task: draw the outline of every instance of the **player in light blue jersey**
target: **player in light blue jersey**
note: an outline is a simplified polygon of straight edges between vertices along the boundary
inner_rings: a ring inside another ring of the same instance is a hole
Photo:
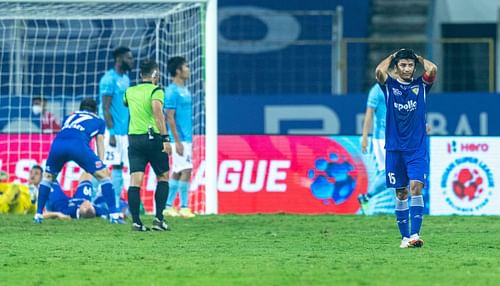
[[[111,223],[123,223],[115,201],[115,192],[105,165],[102,161],[104,154],[103,136],[105,127],[105,122],[96,115],[97,109],[97,105],[94,99],[90,98],[86,98],[80,103],[80,107],[78,111],[69,116],[64,120],[62,129],[57,135],[52,143],[48,158],[46,164],[46,171],[43,179],[40,184],[37,202],[38,207],[34,219],[36,223],[41,223],[43,218],[43,210],[52,189],[52,184],[63,167],[66,162],[73,161],[87,172],[94,175],[100,182],[101,190],[109,210]],[[96,139],[96,144],[99,158],[89,146],[90,141],[94,136]]]
[[[164,214],[168,216],[181,216],[186,218],[190,218],[195,216],[189,207],[189,194],[188,194],[192,168],[192,98],[191,94],[185,85],[186,81],[189,79],[190,71],[185,58],[181,57],[172,57],[167,64],[168,71],[172,78],[172,82],[167,88],[165,94],[165,108],[167,112],[167,120],[169,128],[169,134],[174,143],[172,150],[173,163],[171,176],[169,181],[170,191],[168,197]],[[180,193],[180,211],[178,212],[173,206],[178,190]]]
[[[402,238],[400,248],[417,247],[422,247],[424,242],[420,238],[420,230],[422,222],[424,205],[422,192],[428,171],[428,164],[426,122],[426,97],[435,79],[437,72],[437,65],[415,54],[411,49],[402,49],[386,57],[376,68],[376,77],[384,94],[387,108],[386,121],[386,182],[388,187],[396,188],[396,214],[397,222]],[[423,75],[415,79],[414,74],[418,63],[422,64],[424,71]],[[388,72],[390,65],[394,66],[396,76],[393,78]],[[408,186],[411,194],[411,203],[409,208],[408,199]]]
[[[128,74],[134,64],[134,60],[130,49],[126,47],[119,47],[113,51],[114,61],[114,67],[107,71],[100,80],[99,87],[100,102],[99,113],[101,117],[105,119],[106,125],[106,131],[104,137],[105,150],[104,163],[112,166],[112,181],[116,194],[116,201],[118,204],[123,188],[123,167],[128,165],[128,136],[129,112],[123,103],[123,99],[125,91],[130,85],[130,80]]]
[[[386,190],[387,190],[385,182],[385,139],[386,117],[386,111],[385,96],[378,83],[370,89],[368,96],[364,122],[362,136],[362,141],[361,145],[363,153],[368,153],[368,134],[373,125],[371,150],[370,150],[374,158],[377,171],[369,185],[369,188],[366,194],[361,194],[358,198],[362,206],[361,210],[365,212],[368,206],[368,200]]]

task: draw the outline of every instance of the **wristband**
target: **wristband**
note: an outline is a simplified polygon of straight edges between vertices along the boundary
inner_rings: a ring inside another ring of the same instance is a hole
[[[169,135],[161,135],[162,141],[163,142],[170,142],[170,140]]]

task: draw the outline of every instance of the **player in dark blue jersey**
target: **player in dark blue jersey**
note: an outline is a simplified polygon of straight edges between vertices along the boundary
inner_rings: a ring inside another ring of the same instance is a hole
[[[419,235],[422,222],[424,205],[422,191],[427,175],[428,164],[426,124],[426,97],[437,74],[437,66],[433,63],[420,56],[416,55],[414,51],[407,49],[402,49],[386,57],[376,68],[376,77],[384,93],[387,108],[386,119],[386,179],[387,187],[396,188],[396,214],[398,226],[402,237],[400,248],[415,247],[422,247],[423,243]],[[422,76],[414,78],[416,67],[419,63],[423,65],[424,72]],[[394,66],[395,77],[391,76],[388,71],[390,66]],[[408,207],[408,187],[411,194],[411,207]],[[409,223],[411,219],[411,230]]]
[[[39,193],[37,203],[38,207],[35,216],[35,223],[41,223],[43,217],[42,212],[51,191],[53,182],[61,170],[65,163],[72,160],[89,173],[94,175],[100,182],[101,190],[108,206],[110,213],[110,223],[124,223],[121,219],[121,215],[117,208],[115,200],[115,192],[110,177],[109,172],[102,161],[104,154],[104,149],[103,136],[105,128],[105,122],[96,115],[97,109],[97,105],[94,99],[90,98],[85,98],[80,104],[79,111],[74,113],[65,119],[61,130],[52,143],[48,158],[46,164],[46,171],[39,188]],[[89,146],[90,140],[95,136],[98,156],[94,152]]]
[[[99,217],[108,218],[109,213],[107,209],[99,206],[93,203],[91,197],[93,190],[93,186],[90,180],[93,177],[87,173],[83,173],[80,179],[80,182],[73,197],[69,198],[62,190],[59,184],[55,181],[52,185],[52,190],[49,196],[46,206],[46,210],[43,214],[43,218],[55,218],[68,220],[72,219],[89,218]]]

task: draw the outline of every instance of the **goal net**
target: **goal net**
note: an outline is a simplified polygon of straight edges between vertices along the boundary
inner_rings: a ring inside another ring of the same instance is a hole
[[[135,59],[135,66],[129,74],[131,85],[138,82],[138,66],[145,57],[155,59],[160,65],[162,86],[168,86],[167,59],[173,56],[182,56],[186,58],[191,70],[191,76],[187,85],[193,96],[193,129],[195,136],[193,144],[193,160],[196,168],[204,159],[205,109],[204,101],[205,93],[204,28],[206,1],[91,1],[4,1],[0,3],[0,130],[0,169],[8,173],[11,181],[26,183],[31,166],[38,164],[44,166],[52,140],[57,132],[57,126],[65,116],[77,110],[81,98],[92,97],[99,101],[99,80],[106,71],[114,66],[112,51],[119,46],[130,47]],[[68,163],[59,176],[62,188],[70,193],[75,189],[81,170],[73,163]],[[141,192],[146,212],[152,212],[154,208],[154,193],[156,179],[152,171],[147,170],[147,176]],[[190,205],[197,213],[205,212],[205,190],[200,187],[190,192]],[[129,179],[128,169],[124,168],[125,182],[121,197],[126,197]],[[32,106],[43,98],[43,110]]]

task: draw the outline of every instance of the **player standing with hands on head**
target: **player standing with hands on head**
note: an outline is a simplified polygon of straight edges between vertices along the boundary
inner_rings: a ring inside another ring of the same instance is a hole
[[[192,98],[191,94],[184,84],[189,79],[190,71],[185,58],[177,56],[170,59],[167,64],[169,73],[172,78],[172,83],[167,87],[165,98],[165,107],[167,114],[167,120],[169,127],[169,133],[175,144],[173,144],[173,161],[172,172],[169,183],[170,185],[170,191],[166,205],[165,215],[172,216],[181,216],[185,218],[190,218],[195,216],[189,207],[188,201],[189,195],[189,185],[193,166],[192,161]],[[179,213],[172,207],[177,194],[180,190],[180,204],[181,208]]]
[[[144,226],[140,218],[140,188],[143,181],[146,166],[149,162],[157,177],[158,182],[155,192],[155,203],[156,213],[153,223],[152,230],[163,231],[170,229],[165,222],[162,214],[169,192],[168,178],[169,164],[168,159],[171,149],[165,123],[165,118],[163,113],[164,95],[162,87],[158,86],[160,75],[158,64],[152,60],[144,60],[140,66],[140,75],[142,82],[127,89],[123,100],[125,105],[129,108],[130,115],[129,130],[129,156],[131,179],[128,191],[128,203],[133,222],[132,229],[136,231],[146,231],[150,229]]]
[[[400,248],[417,247],[422,247],[424,242],[419,237],[422,222],[424,205],[422,190],[427,176],[428,166],[426,123],[426,97],[431,88],[437,73],[437,65],[415,54],[414,50],[402,49],[386,57],[376,68],[376,78],[384,92],[387,109],[386,122],[386,179],[387,187],[396,188],[396,207],[395,211],[398,225],[402,238]],[[413,76],[418,63],[423,64],[424,74],[416,79]],[[388,70],[391,65],[395,66],[395,78],[391,77]],[[408,207],[408,190],[411,194],[411,208]],[[411,230],[409,223],[411,219]]]
[[[128,131],[129,116],[129,112],[123,103],[123,98],[125,91],[130,85],[130,80],[128,74],[134,64],[134,60],[130,49],[126,47],[119,47],[113,51],[114,63],[114,67],[107,71],[100,80],[99,87],[99,94],[101,98],[100,105],[100,116],[106,121],[106,130],[104,140],[106,149],[104,159],[104,163],[112,166],[112,181],[116,194],[116,204],[119,205],[119,201],[123,187],[123,166],[128,164],[128,157],[127,153],[128,145],[128,139],[127,135]]]

